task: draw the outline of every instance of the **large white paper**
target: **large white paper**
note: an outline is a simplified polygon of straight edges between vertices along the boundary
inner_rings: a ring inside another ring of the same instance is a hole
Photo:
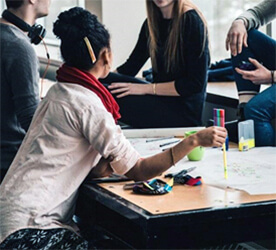
[[[198,168],[189,174],[195,177],[196,176],[201,176],[204,182],[211,185],[222,188],[230,187],[231,188],[243,190],[251,194],[272,194],[276,193],[276,147],[257,147],[241,153],[237,148],[230,148],[227,152],[227,159],[228,179],[224,179],[224,174],[223,153],[221,148],[206,148],[204,156],[201,161],[190,161],[185,157],[173,167],[169,169],[169,172],[175,172],[195,166]],[[175,145],[177,143],[162,147],[159,145],[169,142],[176,141],[177,139],[173,138],[150,142],[145,141],[153,138],[130,138],[131,143],[142,156],[145,157],[161,152],[165,149]]]
[[[249,151],[241,152],[237,149],[230,149],[227,152],[227,165],[228,177],[227,181],[224,176],[223,152],[217,148],[207,148],[204,157],[201,161],[195,162],[188,161],[187,157],[186,157],[178,163],[176,169],[170,169],[170,172],[187,168],[194,166],[198,167],[190,174],[193,176],[202,176],[204,182],[208,184],[223,188],[229,187],[231,188],[243,190],[253,195],[262,194],[272,194],[276,193],[276,148],[270,147],[260,147],[251,149]]]

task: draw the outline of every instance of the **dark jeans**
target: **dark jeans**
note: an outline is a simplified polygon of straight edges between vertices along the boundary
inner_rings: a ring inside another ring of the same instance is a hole
[[[276,105],[276,84],[268,88],[253,98],[245,105],[244,114],[246,119],[250,119],[254,120],[255,138],[256,146],[275,146],[275,140],[276,142],[275,134],[275,130],[272,125],[272,119],[275,119]]]
[[[275,131],[272,126],[271,122],[275,117],[276,93],[275,84],[259,94],[260,85],[256,85],[248,80],[244,80],[235,70],[235,78],[238,91],[252,91],[259,93],[248,102],[245,106],[244,114],[246,119],[254,119],[255,137],[256,146],[275,146]],[[254,58],[263,64],[267,68],[270,70],[276,70],[276,41],[273,39],[262,33],[257,30],[252,30],[248,32],[248,48],[243,48],[242,53],[232,58],[233,68],[238,67],[241,61],[248,61],[248,57]]]
[[[235,57],[232,57],[232,62],[233,68],[238,67],[241,61],[248,61],[249,57],[253,58],[257,60],[270,70],[276,70],[276,60],[275,62],[276,54],[276,41],[263,33],[254,29],[248,32],[248,48],[244,47],[241,54],[239,54]],[[234,70],[235,79],[237,86],[238,92],[243,91],[252,91],[259,92],[260,88],[260,85],[254,85],[251,81],[243,79],[241,75]]]
[[[234,81],[234,76],[232,67],[232,63],[230,58],[227,58],[211,64],[208,71],[208,82],[217,82]]]
[[[205,96],[205,88],[203,92],[187,97],[179,97],[148,95],[130,95],[122,98],[118,98],[114,95],[115,99],[119,105],[121,117],[120,121],[135,128],[153,128],[176,127],[186,127],[201,126],[201,119]],[[145,84],[151,84],[151,83],[132,77],[120,74],[110,73],[108,77],[100,80],[105,86],[113,82],[127,82]]]

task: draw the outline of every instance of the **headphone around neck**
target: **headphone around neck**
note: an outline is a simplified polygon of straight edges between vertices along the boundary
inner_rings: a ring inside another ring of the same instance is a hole
[[[19,28],[23,31],[28,32],[28,37],[30,38],[31,42],[32,43],[36,45],[40,43],[43,38],[44,38],[46,34],[46,30],[40,25],[39,24],[35,24],[32,26],[31,26],[21,19],[12,13],[8,10],[4,10],[2,14],[2,17]]]

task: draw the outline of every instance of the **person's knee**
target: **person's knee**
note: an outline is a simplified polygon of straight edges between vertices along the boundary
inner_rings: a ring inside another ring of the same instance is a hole
[[[244,107],[244,116],[246,120],[249,119],[254,119],[259,118],[261,112],[259,108],[260,108],[259,105],[255,105],[257,104],[253,101],[249,101]]]
[[[244,116],[246,120],[249,119],[253,118],[252,117],[253,110],[252,105],[249,104],[251,103],[247,103],[244,107]]]
[[[246,120],[251,119],[252,119],[256,121],[269,121],[269,118],[267,114],[266,110],[262,105],[262,104],[257,101],[253,100],[255,99],[253,98],[245,105],[244,110],[244,116]]]
[[[258,30],[256,29],[252,29],[248,31],[248,36],[247,40],[248,46],[249,48],[256,47],[256,43],[259,38],[259,37],[262,33]]]

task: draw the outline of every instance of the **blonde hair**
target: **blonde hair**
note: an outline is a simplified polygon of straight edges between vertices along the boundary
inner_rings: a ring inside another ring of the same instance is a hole
[[[207,38],[207,23],[204,17],[197,7],[189,0],[174,0],[174,4],[172,12],[173,19],[172,28],[168,37],[166,46],[165,50],[166,66],[166,70],[169,71],[171,70],[174,71],[180,63],[182,55],[183,55],[181,47],[183,43],[183,38],[182,36],[185,25],[185,15],[183,19],[183,14],[187,7],[194,9],[198,14],[202,20],[205,26],[204,31],[204,38],[201,52],[199,56],[200,57],[204,51]],[[161,13],[159,9],[152,0],[146,0],[147,14],[147,19],[149,30],[149,41],[150,53],[152,64],[153,69],[157,69],[156,55],[158,48],[159,31],[158,30],[158,22],[162,17]]]

